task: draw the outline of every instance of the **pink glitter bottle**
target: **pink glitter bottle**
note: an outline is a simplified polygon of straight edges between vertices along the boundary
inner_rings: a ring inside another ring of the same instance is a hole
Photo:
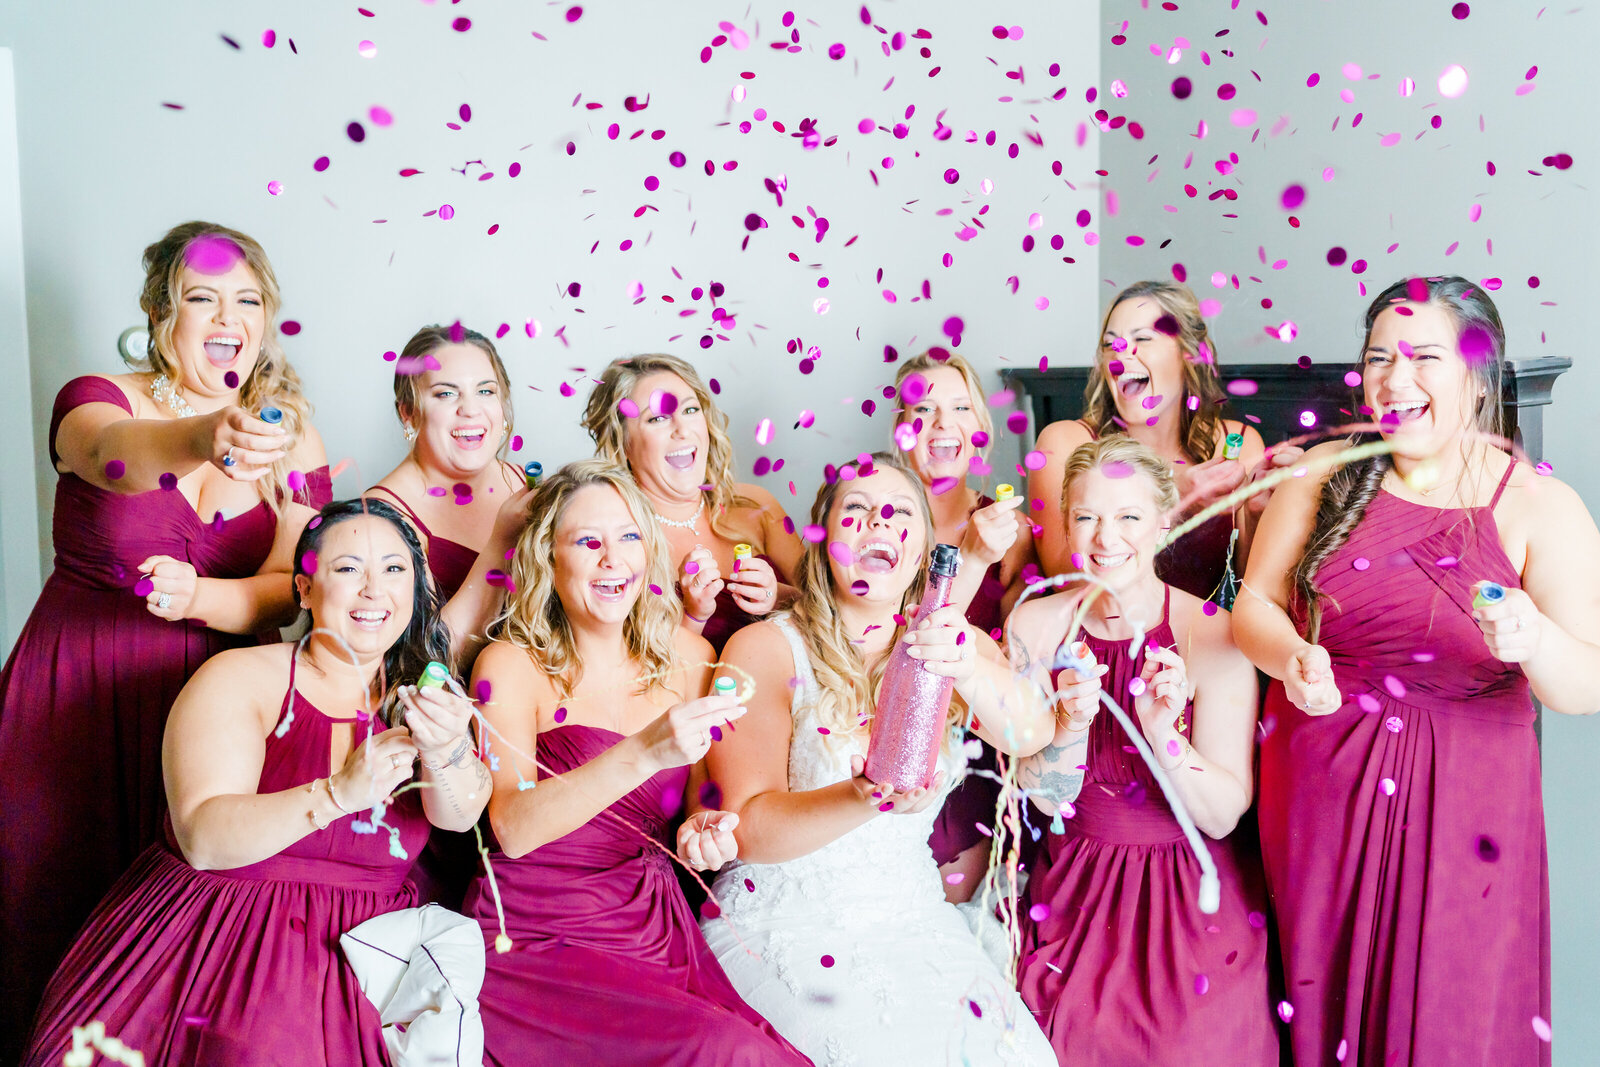
[[[870,741],[864,773],[874,783],[889,783],[898,793],[929,785],[936,770],[954,679],[927,672],[920,661],[908,655],[908,646],[900,641],[890,653],[871,726]],[[949,603],[951,585],[961,560],[957,547],[938,543],[932,550],[926,589],[917,619]]]

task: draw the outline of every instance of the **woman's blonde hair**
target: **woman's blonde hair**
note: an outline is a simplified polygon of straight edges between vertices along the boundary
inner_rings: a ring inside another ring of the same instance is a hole
[[[645,681],[640,693],[667,687],[667,678],[681,669],[675,641],[682,607],[674,588],[668,548],[648,501],[625,469],[597,458],[569,463],[539,483],[527,505],[528,521],[517,540],[510,567],[514,589],[489,635],[525,649],[537,667],[555,681],[561,697],[571,695],[584,675],[567,613],[555,590],[554,555],[557,529],[574,494],[588,486],[608,486],[621,496],[638,526],[648,557],[640,593],[623,625],[626,650]]]
[[[216,243],[238,254],[254,276],[261,291],[265,324],[257,362],[240,387],[238,406],[255,413],[268,406],[281,410],[290,453],[297,446],[302,429],[308,425],[312,408],[302,390],[300,380],[280,347],[275,319],[281,305],[280,291],[270,261],[261,245],[244,233],[209,222],[192,221],[174,227],[144,250],[142,261],[146,276],[139,303],[147,318],[149,348],[142,366],[134,364],[135,369],[164,375],[178,388],[184,383],[181,365],[171,344],[179,313],[182,274],[197,242]],[[276,515],[293,495],[289,487],[290,459],[287,454],[257,483],[263,498]],[[310,504],[309,492],[301,491],[302,502]]]
[[[1220,405],[1225,397],[1220,380],[1216,347],[1210,336],[1195,295],[1187,286],[1163,281],[1141,281],[1121,291],[1108,306],[1097,342],[1097,354],[1085,393],[1083,420],[1093,428],[1096,436],[1117,432],[1114,386],[1107,365],[1109,361],[1100,356],[1100,347],[1111,315],[1121,303],[1136,299],[1152,299],[1162,311],[1155,329],[1173,336],[1184,356],[1182,367],[1183,396],[1179,398],[1179,443],[1185,456],[1195,464],[1211,458],[1216,449],[1222,420]],[[1189,397],[1197,398],[1197,408],[1189,408]]]
[[[1079,445],[1069,456],[1064,467],[1061,491],[1062,513],[1065,518],[1070,506],[1070,492],[1075,481],[1088,471],[1112,467],[1117,477],[1138,474],[1145,476],[1153,484],[1153,498],[1162,516],[1170,516],[1178,506],[1179,496],[1172,465],[1148,447],[1123,434],[1117,432]]]
[[[508,373],[494,345],[485,335],[457,324],[451,326],[433,325],[422,327],[406,342],[397,359],[393,385],[396,411],[403,423],[419,416],[421,396],[420,381],[423,375],[418,361],[446,345],[463,344],[478,348],[487,357],[500,391],[500,402],[505,433],[495,455],[503,460],[513,429],[514,414]]]
[[[605,369],[589,397],[582,422],[596,444],[598,456],[626,470],[629,466],[624,446],[630,417],[622,412],[622,401],[628,398],[641,379],[656,373],[674,373],[694,392],[705,419],[709,440],[706,462],[706,483],[710,488],[702,491],[709,509],[711,530],[726,538],[737,536],[725,527],[726,511],[733,507],[754,507],[756,502],[738,493],[733,474],[733,449],[727,429],[728,418],[719,408],[693,365],[677,357],[658,353],[616,359]],[[645,417],[643,410],[631,418]]]
[[[849,733],[870,719],[890,656],[884,655],[868,670],[861,652],[845,628],[837,609],[827,538],[805,544],[797,578],[798,596],[790,611],[805,644],[816,683],[814,707],[818,720],[833,733]],[[921,601],[926,584],[925,561],[934,544],[935,535],[926,491],[917,475],[894,453],[883,451],[870,453],[870,466],[847,465],[857,476],[889,470],[898,471],[912,488],[924,531],[924,554],[898,609],[902,619],[910,606]],[[836,499],[854,483],[841,475],[825,482],[819,490],[811,511],[811,524],[825,528]],[[895,648],[905,633],[905,623],[896,624],[889,648]],[[952,699],[951,721],[964,714],[964,703],[957,697]]]
[[[926,375],[928,371],[944,368],[956,370],[963,378],[979,424],[988,441],[978,449],[979,455],[987,455],[988,445],[993,442],[994,432],[993,420],[988,409],[986,393],[975,369],[962,355],[934,348],[912,358],[899,366],[896,374],[895,385],[898,404],[895,427],[915,417],[911,411],[912,405],[899,400],[898,396],[907,378],[914,373]]]

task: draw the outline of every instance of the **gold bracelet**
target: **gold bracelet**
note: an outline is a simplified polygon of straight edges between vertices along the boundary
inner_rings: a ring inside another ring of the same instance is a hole
[[[1168,773],[1173,772],[1182,767],[1187,761],[1189,757],[1194,751],[1192,744],[1186,735],[1179,735],[1184,742],[1185,748],[1178,761],[1169,767],[1160,763],[1159,758],[1157,761],[1163,771]]]

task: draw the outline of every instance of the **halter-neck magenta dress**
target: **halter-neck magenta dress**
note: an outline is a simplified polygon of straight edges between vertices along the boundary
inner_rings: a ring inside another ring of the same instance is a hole
[[[71,1044],[70,1029],[95,1019],[154,1065],[222,1067],[380,1067],[389,1064],[378,1014],[339,953],[339,936],[375,916],[413,904],[403,878],[426,838],[428,825],[416,790],[405,793],[386,811],[385,823],[396,828],[405,858],[392,854],[389,832],[357,833],[365,814],[344,817],[266,860],[233,870],[197,871],[183,859],[168,824],[164,840],[148,849],[107,896],[76,940],[47,988],[25,1061],[26,1067],[58,1067]],[[277,730],[268,734],[258,794],[299,788],[328,775],[332,729],[356,719],[328,716],[295,692],[293,659]]]
[[[671,848],[667,827],[681,807],[689,769],[675,768],[657,774],[576,830],[515,860],[495,849],[490,855],[513,948],[503,955],[494,949],[500,923],[487,876],[481,873],[468,892],[464,910],[483,927],[487,949],[487,972],[479,1001],[485,1028],[486,1062],[494,1067],[595,1062],[622,1067],[750,1067],[809,1063],[738,996],[709,948],[674,878],[674,865],[658,845]],[[539,732],[539,779],[575,769],[610,749],[623,735],[580,723]]]
[[[223,649],[256,643],[256,637],[211,631],[198,621],[172,622],[153,616],[135,589],[142,561],[159,553],[192,563],[200,577],[241,578],[255,574],[270,552],[277,527],[266,503],[232,517],[201,517],[177,489],[125,495],[101,489],[69,473],[58,475],[53,518],[54,567],[0,677],[0,908],[0,1062],[15,1062],[44,983],[81,924],[117,878],[147,846],[160,838],[165,803],[160,751],[168,709],[189,677],[207,658]],[[87,403],[109,403],[133,414],[123,390],[105,378],[85,375],[66,384],[56,398],[48,438],[53,463],[57,430],[68,412]],[[306,488],[296,499],[318,509],[331,499],[331,481],[326,466],[306,473]]]
[[[1046,830],[1019,910],[1023,940],[1018,986],[1063,1064],[1103,1067],[1185,1063],[1277,1067],[1279,1051],[1268,991],[1268,936],[1263,877],[1253,844],[1239,832],[1207,843],[1221,880],[1221,907],[1214,916],[1200,912],[1197,902],[1202,871],[1157,783],[1110,712],[1102,709],[1091,724],[1083,786],[1060,835]],[[1102,687],[1132,717],[1134,704],[1129,686],[1144,667],[1145,648],[1130,656],[1127,642],[1096,637],[1085,630],[1082,637],[1099,663],[1110,667]],[[1174,649],[1169,588],[1160,624],[1149,631],[1145,641]],[[1193,702],[1184,712],[1185,735],[1193,735]],[[1030,814],[1037,824],[1047,822],[1036,810]]]
[[[1315,579],[1325,594],[1320,638],[1346,702],[1330,716],[1307,716],[1288,702],[1281,682],[1271,685],[1264,711],[1259,819],[1268,878],[1280,928],[1295,1059],[1305,1064],[1550,1064],[1551,1048],[1535,1029],[1549,1021],[1551,998],[1548,874],[1538,746],[1529,684],[1520,667],[1494,659],[1471,615],[1472,584],[1485,579],[1516,589],[1520,578],[1501,547],[1494,511],[1511,473],[1510,465],[1488,508],[1437,509],[1378,492],[1347,542],[1322,564]]]

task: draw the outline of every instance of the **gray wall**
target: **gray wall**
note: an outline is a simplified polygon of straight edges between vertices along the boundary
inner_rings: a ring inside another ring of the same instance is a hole
[[[1103,5],[1102,86],[1121,78],[1129,95],[1103,105],[1144,125],[1144,140],[1111,133],[1102,142],[1106,186],[1119,192],[1123,212],[1105,228],[1102,304],[1118,286],[1146,277],[1167,277],[1173,263],[1182,262],[1197,293],[1222,301],[1215,327],[1224,360],[1350,362],[1360,343],[1359,320],[1371,293],[1408,274],[1450,272],[1505,283],[1494,295],[1507,327],[1511,355],[1568,355],[1575,367],[1558,382],[1546,422],[1546,457],[1594,513],[1600,513],[1600,470],[1593,438],[1593,403],[1600,394],[1600,366],[1590,349],[1598,273],[1592,253],[1600,216],[1590,184],[1599,149],[1592,59],[1600,34],[1595,11],[1563,5],[1472,2],[1466,20],[1453,19],[1450,3],[1319,2],[1181,5],[1178,13],[1108,0]],[[1600,882],[1599,721],[1546,715],[1543,752],[1552,884],[1555,1058],[1558,1064],[1592,1063],[1600,1043],[1600,927],[1592,888]],[[1467,92],[1453,100],[1439,95],[1437,76],[1452,63],[1469,72]],[[1279,196],[1293,182],[1307,189],[1298,230],[1289,225]],[[1335,245],[1370,263],[1365,275],[1327,265],[1325,253]],[[1150,52],[1152,42],[1169,48],[1178,36],[1194,45],[1175,66]],[[1299,326],[1298,339],[1287,345],[1263,332],[1289,319]],[[1174,98],[1169,86],[1181,74],[1195,87],[1187,101]],[[1541,164],[1544,157],[1565,152],[1576,162],[1564,172]],[[1240,278],[1241,290],[1212,288],[1213,272]],[[1125,19],[1131,23],[1124,46],[1110,44],[1109,35]],[[1492,753],[1485,753],[1484,789],[1496,788]],[[1258,121],[1235,127],[1232,111],[1255,109]],[[1213,164],[1238,154],[1234,172],[1222,177]],[[1223,83],[1236,85],[1238,96],[1224,104],[1216,94]],[[1237,191],[1237,201],[1204,199],[1223,187]],[[1515,95],[1536,64],[1533,92]],[[1348,80],[1341,68],[1359,64],[1361,81]],[[1405,76],[1416,83],[1411,97],[1398,93]],[[1146,238],[1137,248],[1122,240],[1130,233]],[[1208,136],[1193,137],[1203,119]]]
[[[479,329],[513,326],[501,347],[513,375],[525,457],[553,466],[593,449],[577,422],[592,374],[617,355],[665,350],[688,356],[722,384],[744,477],[756,457],[755,426],[770,416],[783,471],[763,481],[799,516],[807,511],[824,462],[889,443],[886,417],[864,418],[859,406],[893,375],[881,360],[886,343],[907,356],[939,341],[948,316],[966,320],[963,347],[996,383],[1004,362],[1036,363],[1057,337],[1093,315],[1098,250],[1076,245],[1073,266],[1047,253],[1019,256],[1030,212],[1045,213],[1047,238],[1093,200],[1082,188],[1098,164],[1097,139],[1080,148],[1051,128],[1045,149],[1027,144],[1031,107],[1005,72],[1023,63],[1038,96],[1049,62],[1061,62],[1075,97],[1096,79],[1095,8],[1079,5],[1017,41],[995,41],[988,21],[954,0],[877,9],[885,30],[932,33],[888,57],[853,3],[806,9],[797,24],[802,52],[773,51],[785,5],[712,4],[593,4],[570,26],[559,4],[386,5],[368,20],[352,4],[172,2],[157,6],[68,1],[0,7],[0,43],[16,51],[27,289],[36,411],[46,414],[55,391],[74,374],[119,369],[112,342],[138,315],[139,251],[172,223],[197,216],[226,222],[258,237],[270,252],[285,293],[284,315],[305,327],[284,345],[305,381],[332,458],[353,461],[335,491],[352,495],[385,474],[403,454],[383,352],[398,349],[418,324],[459,319]],[[697,347],[712,311],[689,290],[719,280],[738,325],[707,352]],[[48,514],[55,478],[46,461],[43,414],[37,428],[41,544],[48,564]],[[725,44],[703,65],[698,54],[730,17],[755,39],[741,52]],[[808,117],[837,145],[807,152],[791,134]],[[823,353],[809,377],[784,347],[790,338]],[[813,210],[831,224],[822,243],[790,221]],[[910,136],[858,132],[861,119],[909,123]],[[977,237],[962,242],[955,232],[986,207]],[[997,147],[966,142],[967,130],[1000,132]],[[783,177],[788,187],[781,210],[762,183]],[[741,252],[748,212],[768,220]],[[361,119],[368,135],[359,146],[346,138],[346,123]],[[749,134],[737,127],[760,106],[770,115]],[[374,104],[393,113],[389,129],[366,120]],[[935,118],[945,111],[954,137],[934,139]],[[792,430],[803,409],[816,412],[814,429]],[[624,98],[649,96],[648,109],[628,114]],[[537,340],[524,335],[528,318],[543,325]],[[463,14],[474,23],[464,34],[449,28]],[[448,202],[455,218],[423,217]],[[378,46],[372,59],[357,54],[362,39]]]

